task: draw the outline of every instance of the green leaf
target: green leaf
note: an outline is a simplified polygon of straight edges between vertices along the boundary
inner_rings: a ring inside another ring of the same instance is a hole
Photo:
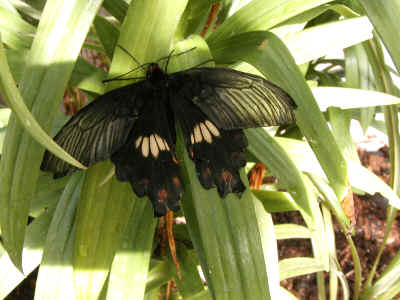
[[[282,259],[279,263],[280,276],[279,279],[282,280],[297,276],[309,274],[321,271],[325,271],[323,267],[316,259],[305,257],[297,257],[293,258]]]
[[[338,200],[334,192],[326,180],[314,174],[309,173],[308,176],[314,185],[320,193],[322,195],[322,199],[325,200],[325,203],[330,209],[334,214],[342,228],[343,231],[347,232],[351,230],[351,226],[350,221],[347,217],[344,212],[341,204]]]
[[[200,35],[207,21],[210,10],[215,0],[193,0],[189,1],[187,6],[182,17],[176,33],[175,34],[177,40],[186,38],[190,35]],[[209,31],[211,31],[212,25],[210,29],[209,27]]]
[[[67,2],[59,0],[47,1],[34,41],[26,60],[26,67],[22,78],[19,83],[19,89],[27,107],[46,132],[51,128],[55,115],[82,45],[96,13],[102,0],[71,0]],[[21,254],[30,203],[34,195],[39,174],[39,169],[44,149],[32,135],[24,128],[35,126],[35,123],[28,122],[23,118],[23,123],[19,123],[13,114],[8,128],[0,166],[0,219],[4,244],[12,260],[21,269]],[[47,147],[51,148],[55,146],[49,142],[42,141]],[[39,136],[40,131],[35,131],[35,136]],[[8,87],[16,86],[7,83]],[[19,98],[21,107],[23,101]],[[25,175],[29,169],[29,176]]]
[[[64,189],[70,178],[70,176],[66,176],[58,180],[54,180],[52,174],[47,174],[40,176],[37,185],[35,196],[32,200],[29,212],[29,216],[36,217],[42,213],[47,207],[51,206],[55,206],[59,200],[62,193]]]
[[[146,294],[151,293],[149,292],[156,291],[158,294],[158,289],[169,281],[173,279],[176,272],[175,267],[171,260],[165,260],[161,262],[157,262],[157,263],[150,271],[147,276]]]
[[[101,16],[96,16],[95,20],[94,21],[94,25],[96,29],[97,34],[102,43],[106,53],[109,58],[113,57],[113,54],[115,46],[116,46],[119,35],[119,29],[105,18]]]
[[[226,39],[234,35],[255,30],[266,30],[290,18],[307,10],[332,1],[333,0],[298,0],[294,1],[280,0],[272,0],[268,1],[260,0],[255,0],[239,10],[214,31],[213,34],[208,37],[207,41],[211,47],[220,40]]]
[[[105,86],[102,82],[102,80],[106,79],[106,72],[103,70],[94,66],[86,60],[81,57],[79,57],[77,61],[69,82],[70,85],[89,92],[97,94],[105,94]]]
[[[113,16],[121,23],[122,23],[127,12],[129,5],[129,1],[119,0],[105,0],[103,4],[103,7]]]
[[[377,299],[377,297],[396,285],[398,290],[398,284],[400,273],[400,254],[398,253],[387,267],[383,274],[379,278],[373,285],[365,290],[362,295],[363,299]],[[381,298],[384,299],[391,299],[389,298]]]
[[[275,212],[280,212],[297,210],[298,206],[288,193],[274,191],[256,190],[252,190],[253,195],[262,203],[265,210],[270,213]],[[266,152],[266,156],[268,155]]]
[[[79,196],[82,180],[82,173],[77,173],[72,175],[67,185],[57,206],[48,231],[42,260],[39,271],[36,283],[35,294],[35,299],[49,299],[53,298],[60,299],[74,299],[75,295],[74,291],[72,262],[73,254],[73,246],[75,231],[73,226],[75,217],[77,203]]]
[[[281,185],[287,188],[307,225],[313,234],[315,241],[313,244],[315,257],[320,260],[323,265],[327,268],[328,264],[328,258],[326,250],[324,246],[324,228],[322,224],[322,216],[318,206],[318,202],[309,182],[297,169],[292,160],[283,149],[287,150],[289,148],[282,147],[262,129],[251,129],[246,131],[249,142],[248,151],[261,162],[266,165],[273,175],[279,178]]]
[[[247,32],[219,42],[210,49],[214,56],[216,61],[220,63],[230,63],[238,61],[245,61],[251,64],[261,71],[268,79],[275,83],[286,91],[291,95],[298,106],[295,111],[296,115],[296,123],[309,142],[330,182],[334,189],[339,199],[343,198],[347,191],[347,182],[346,163],[316,103],[308,86],[290,54],[285,46],[277,37],[270,33],[266,32]]]
[[[311,238],[312,236],[309,229],[303,226],[295,224],[279,224],[274,226],[274,228],[277,239],[291,239],[298,238],[296,239],[303,238]]]
[[[18,11],[30,17],[35,20],[37,20],[40,18],[41,12],[35,8],[26,3],[21,0],[10,0],[10,5],[3,5],[6,6],[11,10],[11,9],[16,13]],[[12,7],[11,5],[12,3]]]
[[[10,70],[15,81],[15,82],[19,82],[23,74],[25,66],[25,62],[27,55],[28,51],[26,50],[21,50],[5,49]]]
[[[269,299],[265,265],[257,220],[255,215],[252,195],[248,188],[239,199],[232,193],[222,200],[215,189],[205,190],[199,182],[193,161],[187,155],[180,129],[177,126],[177,154],[182,170],[185,186],[185,192],[182,205],[188,224],[188,228],[211,292],[215,299]],[[202,61],[206,61],[209,56],[205,42],[200,37],[194,37],[175,46],[177,50],[190,49],[196,44],[196,49],[184,55],[179,56],[174,59],[176,65],[183,69],[190,67],[203,57]],[[249,186],[242,170],[241,177],[247,186]]]
[[[366,17],[355,18],[342,20],[309,28],[291,35],[285,36],[283,40],[297,63],[299,65],[326,55],[336,50],[337,51],[369,39],[372,38],[372,26]]]
[[[189,251],[182,245],[178,245],[177,252],[179,262],[181,267],[182,279],[183,280],[179,280],[175,275],[175,281],[178,288],[179,292],[183,299],[207,299],[212,300],[211,296],[209,292],[206,294],[202,294],[201,298],[197,298],[199,294],[205,292],[204,286],[197,269],[198,261],[196,255],[194,251]]]
[[[2,41],[6,44],[11,48],[21,50],[30,48],[32,41],[32,37],[35,33],[35,27],[31,25],[21,18],[18,13],[12,13],[7,9],[0,7],[0,30],[2,34]]]
[[[24,252],[22,264],[23,266],[24,274],[21,273],[14,265],[7,253],[3,253],[0,259],[0,298],[2,299],[18,286],[30,273],[36,269],[41,262],[44,244],[45,244],[46,234],[53,216],[54,209],[49,209],[36,219],[27,227],[26,236],[24,243]]]
[[[369,63],[367,54],[363,46],[360,44],[348,48],[344,50],[345,56],[346,87],[353,88],[359,88],[367,90],[375,90],[375,81],[370,63]],[[360,123],[365,133],[367,129],[371,124],[374,118],[375,112],[375,108],[360,109]],[[367,46],[367,43],[363,43]]]
[[[337,107],[343,109],[350,109],[366,107],[371,107],[378,106],[400,104],[400,98],[391,95],[386,93],[371,91],[360,89],[345,88],[335,87],[316,87],[311,89],[315,98],[317,101],[321,111],[325,111],[329,107]]]
[[[371,195],[379,193],[388,199],[390,204],[398,208],[400,204],[400,199],[388,185],[384,181],[367,169],[358,163],[356,163],[349,161],[348,164],[349,180],[350,184],[356,188],[366,192]],[[287,151],[294,163],[301,171],[315,174],[322,177],[324,175],[318,167],[318,163],[313,153],[309,147],[305,142],[287,138],[275,138],[281,146],[283,148]]]
[[[146,199],[137,199],[128,183],[118,182],[115,177],[108,181],[111,163],[100,163],[89,169],[86,175],[78,208],[76,231],[76,240],[74,258],[74,270],[75,290],[78,298],[95,299],[99,296],[110,269],[115,253],[119,248],[126,225],[130,217],[135,222],[129,226],[141,226],[140,230],[132,232],[136,236],[131,236],[129,240],[135,240],[140,238],[144,241],[133,245],[130,251],[143,253],[135,257],[129,262],[139,268],[130,271],[131,277],[139,276],[135,284],[136,295],[129,293],[129,297],[140,297],[145,285],[145,276],[152,244],[147,239],[143,240],[143,236],[148,238],[154,235],[155,222],[151,215],[150,201]],[[173,1],[139,0],[131,3],[120,31],[118,44],[122,46],[140,61],[145,62],[154,61],[168,54],[174,33],[187,2],[186,0]],[[121,49],[116,48],[110,70],[110,76],[114,77],[137,67],[136,63]],[[144,208],[131,211],[133,206],[138,201],[145,201]],[[112,82],[107,86],[109,90],[127,82]],[[115,295],[118,287],[110,287],[110,295]],[[128,286],[124,286],[123,293],[128,292]],[[126,285],[132,282],[126,279]],[[117,266],[114,272],[119,272]]]
[[[0,155],[3,148],[3,144],[8,126],[9,119],[11,114],[11,110],[7,108],[2,108],[4,109],[0,109]]]
[[[110,162],[104,162],[95,165],[87,171],[80,198],[78,205],[75,223],[76,232],[75,239],[73,265],[76,296],[79,299],[97,299],[100,293],[106,279],[114,257],[115,252],[120,244],[121,238],[125,230],[134,202],[132,190],[129,184],[118,182],[114,175],[109,181],[105,175],[110,168]]]
[[[7,102],[13,112],[14,112],[20,123],[25,129],[28,132],[43,146],[47,148],[58,156],[76,167],[86,169],[83,165],[66,152],[51,139],[48,135],[40,126],[23,101],[10,72],[9,68],[2,44],[0,44],[0,71],[1,69],[0,78],[0,89],[7,100]]]
[[[257,217],[258,227],[260,232],[260,236],[263,249],[266,268],[268,280],[268,286],[270,293],[272,299],[280,299],[281,295],[281,291],[279,279],[278,255],[277,242],[275,235],[273,222],[270,214],[263,210],[261,202],[254,197],[253,197],[256,216]]]
[[[300,173],[291,159],[279,144],[262,129],[246,129],[246,135],[249,141],[248,151],[261,162],[267,166],[271,173],[279,179],[281,184],[285,187],[292,196],[296,206],[298,206],[303,209],[304,214],[310,217],[312,215],[310,199]],[[254,191],[255,195],[260,195],[261,193]],[[294,205],[288,201],[289,205]]]
[[[398,71],[400,71],[400,47],[398,47],[398,42],[400,39],[400,26],[399,22],[400,18],[400,2],[393,0],[384,1],[366,0],[359,0],[359,1],[365,10],[369,19],[370,19],[378,33],[382,39],[392,58],[395,64]]]
[[[121,239],[121,243],[119,248],[116,252],[111,268],[107,291],[107,299],[113,300],[114,299],[139,300],[143,299],[144,294],[148,277],[149,264],[152,252],[152,247],[157,220],[153,216],[153,211],[149,199],[138,199],[133,204],[132,213],[125,231]],[[171,265],[169,266],[173,271],[175,266]]]
[[[366,168],[359,164],[353,163],[349,163],[348,167],[349,173],[349,178],[351,185],[357,188],[366,192],[371,195],[373,195],[378,192],[383,196],[388,199],[390,205],[400,209],[400,198],[396,194],[381,178],[377,176]]]

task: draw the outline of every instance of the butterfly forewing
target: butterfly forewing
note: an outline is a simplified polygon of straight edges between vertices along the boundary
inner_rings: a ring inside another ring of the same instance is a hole
[[[293,110],[296,106],[292,99],[288,94],[278,87],[270,82],[258,76],[224,68],[194,68],[180,72],[171,75],[172,80],[185,82],[184,93],[190,97],[192,102],[220,128],[227,129],[233,129],[252,128],[265,126],[284,125],[293,123],[295,119]]]
[[[141,96],[143,84],[137,84],[136,91],[132,92],[132,87],[126,87],[114,90],[101,96],[82,109],[73,117],[67,123],[56,136],[54,140],[69,153],[85,165],[89,166],[106,159],[124,144],[131,129],[134,125],[143,104]],[[46,151],[42,162],[41,169],[55,173],[55,177],[60,177],[65,175],[76,168]]]

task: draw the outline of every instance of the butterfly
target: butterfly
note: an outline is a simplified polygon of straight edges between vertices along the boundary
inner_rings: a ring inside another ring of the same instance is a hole
[[[186,148],[195,165],[199,181],[206,190],[216,187],[221,198],[230,193],[240,194],[246,189],[239,176],[239,170],[245,165],[244,150],[248,144],[243,129],[276,125],[285,125],[295,122],[294,110],[296,105],[291,97],[278,86],[258,76],[226,68],[197,67],[170,74],[160,68],[157,63],[149,63],[145,80],[107,92],[83,108],[65,124],[53,140],[87,167],[109,158],[114,163],[117,180],[128,181],[138,197],[148,196],[152,203],[155,216],[164,216],[168,210],[177,211],[184,191],[184,186],[176,154],[176,139],[175,122],[180,123]],[[64,176],[77,169],[46,150],[41,166],[41,170],[53,172],[55,179]]]

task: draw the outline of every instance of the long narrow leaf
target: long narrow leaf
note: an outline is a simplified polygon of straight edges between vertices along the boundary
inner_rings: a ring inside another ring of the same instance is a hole
[[[265,1],[263,0],[255,0],[239,10],[218,28],[207,40],[210,46],[220,40],[228,38],[236,34],[257,30],[266,30],[294,16],[314,7],[330,2],[332,0],[308,0],[298,1],[276,0]]]
[[[51,128],[59,102],[62,98],[67,82],[93,19],[102,0],[73,0],[67,1],[53,0],[47,2],[33,43],[27,59],[27,63],[24,74],[19,84],[21,95],[27,106],[33,113],[36,119],[47,132]],[[39,173],[39,168],[44,150],[30,134],[12,116],[6,136],[6,141],[0,165],[0,208],[4,244],[11,258],[18,268],[21,268],[21,254],[30,201],[33,197]],[[30,176],[25,176],[28,169]]]
[[[78,173],[72,176],[67,186],[55,211],[54,216],[50,225],[46,240],[43,256],[36,284],[35,293],[35,299],[49,299],[53,298],[60,299],[74,299],[74,294],[72,261],[74,234],[73,222],[75,216],[77,201],[79,196],[82,179],[82,174]]]

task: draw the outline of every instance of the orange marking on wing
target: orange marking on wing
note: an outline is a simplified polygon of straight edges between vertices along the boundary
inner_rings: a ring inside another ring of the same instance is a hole
[[[206,178],[210,177],[211,175],[211,171],[209,167],[208,167],[204,169],[202,173],[203,177]]]
[[[229,181],[229,182],[231,181],[233,176],[232,175],[230,172],[225,170],[226,171],[223,171],[221,175],[223,179],[225,182]]]
[[[145,178],[141,179],[138,183],[138,184],[143,185],[148,185],[150,181],[148,178]]]
[[[180,187],[181,185],[180,179],[176,176],[172,178],[172,180],[176,186]]]
[[[232,152],[231,154],[231,158],[234,159],[235,159],[239,156],[239,152]]]
[[[166,189],[162,189],[158,192],[157,199],[158,201],[162,203],[166,200],[167,200],[169,194],[168,193]]]

